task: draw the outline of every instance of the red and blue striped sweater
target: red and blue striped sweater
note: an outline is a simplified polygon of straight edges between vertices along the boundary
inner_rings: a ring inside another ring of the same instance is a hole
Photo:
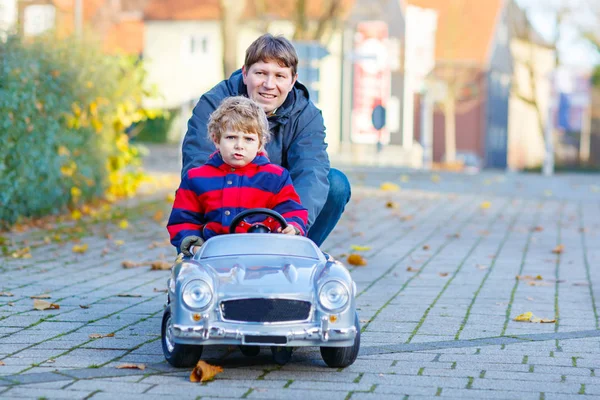
[[[302,235],[306,235],[307,211],[300,203],[300,199],[294,188],[289,174],[286,169],[271,163],[263,153],[259,153],[251,163],[241,168],[233,168],[224,162],[219,152],[215,152],[204,165],[189,170],[182,180],[179,188],[176,192],[173,208],[167,226],[172,244],[179,249],[181,241],[187,236],[196,235],[206,240],[213,236],[229,232],[229,225],[235,216],[246,209],[259,208],[268,208],[278,212],[290,224],[299,229]],[[247,227],[235,231],[246,231]]]

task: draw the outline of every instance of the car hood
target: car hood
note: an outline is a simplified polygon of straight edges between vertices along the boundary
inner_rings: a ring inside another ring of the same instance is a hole
[[[220,297],[250,296],[265,295],[279,295],[303,293],[310,295],[314,289],[315,276],[322,270],[319,260],[294,257],[281,257],[249,256],[247,257],[236,257],[207,260],[202,263],[211,273],[217,282],[217,289]]]

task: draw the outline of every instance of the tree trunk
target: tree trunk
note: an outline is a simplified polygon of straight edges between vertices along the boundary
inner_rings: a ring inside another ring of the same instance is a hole
[[[237,44],[239,25],[240,20],[246,6],[246,0],[220,0],[221,16],[221,28],[223,48],[223,68],[224,78],[226,79],[235,71],[240,67],[237,60]]]
[[[444,101],[445,137],[445,161],[448,163],[452,163],[456,161],[456,120],[455,115],[456,97],[453,91],[449,90],[447,97]]]

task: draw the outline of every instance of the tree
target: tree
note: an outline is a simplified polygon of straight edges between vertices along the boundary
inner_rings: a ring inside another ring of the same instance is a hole
[[[239,68],[237,61],[237,42],[238,38],[237,33],[239,28],[239,24],[246,7],[246,0],[220,0],[221,16],[221,27],[223,48],[223,52],[222,56],[223,60],[223,70],[225,78],[229,77],[233,72]]]

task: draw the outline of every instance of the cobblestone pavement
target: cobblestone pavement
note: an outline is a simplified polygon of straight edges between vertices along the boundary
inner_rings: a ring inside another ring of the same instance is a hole
[[[357,299],[363,332],[360,356],[352,366],[339,370],[326,368],[317,349],[299,349],[285,367],[274,364],[267,348],[258,357],[246,358],[234,347],[207,348],[202,358],[225,369],[214,381],[204,384],[189,383],[189,371],[172,368],[163,359],[159,336],[168,271],[150,269],[149,262],[173,259],[174,251],[166,242],[165,220],[171,205],[164,191],[115,207],[107,217],[75,223],[68,222],[4,235],[3,255],[0,264],[0,398],[139,399],[187,398],[338,399],[417,399],[438,398],[543,399],[600,398],[600,266],[600,185],[598,175],[560,175],[551,179],[533,175],[490,173],[468,175],[380,168],[345,167],[353,183],[353,199],[336,230],[322,248],[343,260],[354,244],[371,248],[361,253],[369,264],[350,268],[359,290]],[[151,167],[177,185],[177,164],[153,160]],[[46,295],[46,301],[60,305],[60,309],[34,310],[31,296]],[[556,323],[515,322],[514,317],[527,311]],[[401,186],[400,191],[384,191],[379,186],[386,181]],[[145,370],[115,368],[124,363],[145,364]],[[123,268],[123,261],[148,262],[140,267]],[[89,245],[85,253],[73,253],[73,245]],[[22,255],[29,245],[31,258],[13,257]],[[564,251],[552,253],[561,244]]]

